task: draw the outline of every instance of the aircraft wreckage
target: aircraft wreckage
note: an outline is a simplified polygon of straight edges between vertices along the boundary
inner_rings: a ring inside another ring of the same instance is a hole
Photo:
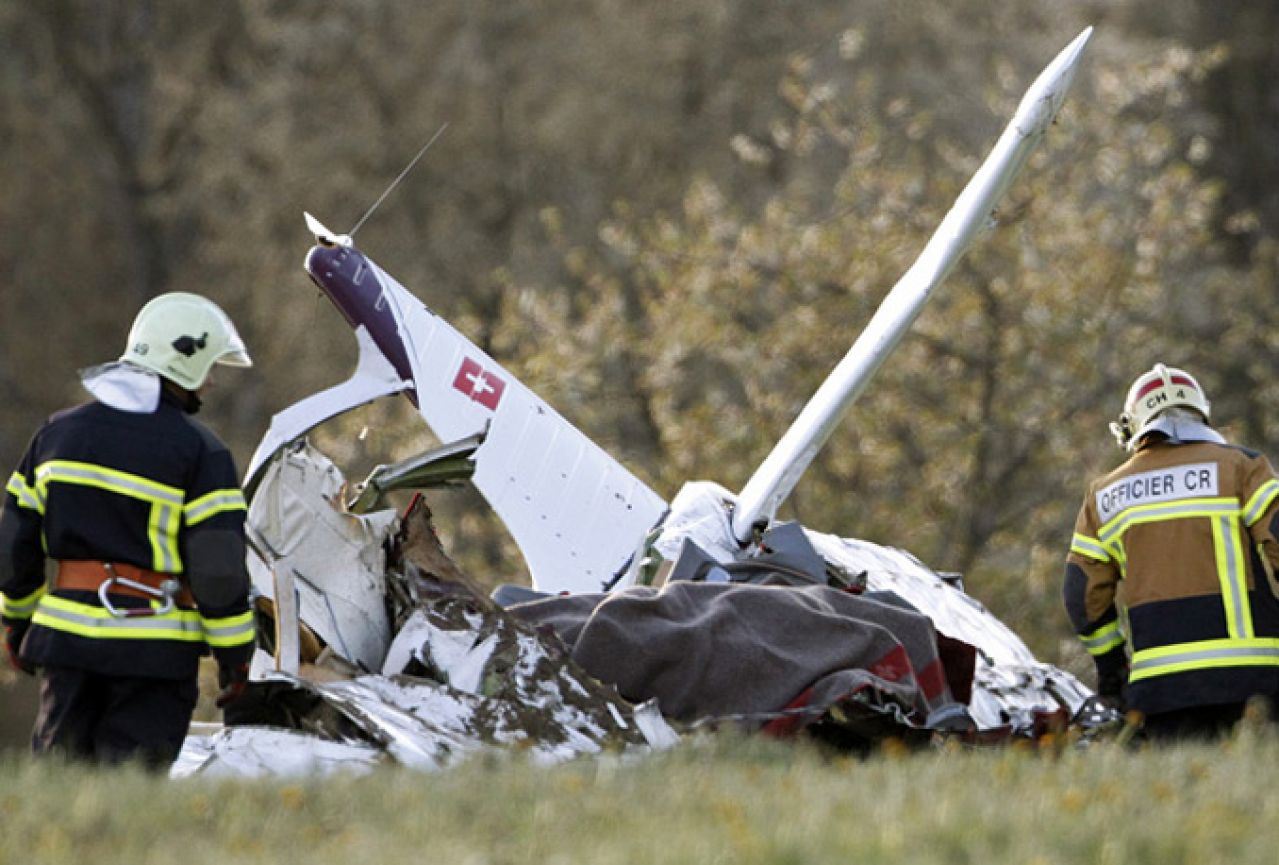
[[[775,521],[774,515],[840,420],[979,232],[1061,108],[1092,28],[1063,49],[1031,85],[1006,129],[911,268],[890,291],[869,324],[739,494],[707,481],[689,482],[667,503],[340,235],[306,215],[315,243],[304,268],[354,330],[360,353],[352,378],[277,413],[248,467],[250,567],[264,621],[251,689],[218,726],[193,731],[173,772],[260,774],[360,769],[387,762],[436,769],[484,748],[517,744],[536,759],[665,747],[693,727],[729,723],[786,736],[800,730],[841,743],[869,743],[889,735],[920,742],[941,734],[978,742],[1026,736],[1069,723],[1091,728],[1116,720],[1074,676],[1037,660],[1016,634],[964,592],[958,578],[934,572],[907,552]],[[461,480],[473,483],[505,524],[528,564],[533,588],[506,586],[487,597],[448,559],[420,496],[403,512],[379,508],[384,493]],[[353,494],[337,467],[305,439],[308,431],[348,410],[398,393],[410,400],[443,448],[375,471]]]

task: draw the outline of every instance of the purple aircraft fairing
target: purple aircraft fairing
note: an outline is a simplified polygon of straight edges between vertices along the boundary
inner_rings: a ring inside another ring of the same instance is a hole
[[[413,382],[412,368],[398,322],[387,301],[385,290],[373,273],[371,262],[352,246],[323,242],[309,249],[304,266],[313,281],[330,299],[353,329],[365,327],[376,346],[404,381]],[[419,405],[416,387],[412,385],[403,392],[415,405]]]

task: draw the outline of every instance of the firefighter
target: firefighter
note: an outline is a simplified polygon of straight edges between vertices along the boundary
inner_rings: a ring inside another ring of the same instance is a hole
[[[229,449],[194,417],[214,364],[248,368],[252,363],[229,317],[209,299],[189,293],[168,293],[148,302],[136,316],[120,361],[81,371],[82,382],[94,400],[55,414],[40,427],[7,484],[0,524],[0,588],[6,648],[12,665],[28,673],[42,672],[39,709],[32,740],[33,752],[104,763],[138,760],[162,770],[177,757],[196,703],[198,660],[211,649],[219,667],[219,707],[243,691],[254,640],[244,540],[245,503]]]
[[[1115,470],[1091,483],[1076,522],[1065,573],[1064,600],[1071,623],[1096,664],[1099,696],[1142,715],[1149,739],[1213,738],[1228,732],[1243,715],[1245,703],[1258,695],[1271,705],[1279,691],[1279,607],[1273,578],[1279,559],[1279,483],[1269,461],[1262,454],[1230,444],[1210,426],[1210,405],[1197,381],[1185,371],[1157,364],[1132,383],[1120,419],[1110,429],[1132,456]],[[1122,624],[1117,596],[1122,598],[1127,617]]]

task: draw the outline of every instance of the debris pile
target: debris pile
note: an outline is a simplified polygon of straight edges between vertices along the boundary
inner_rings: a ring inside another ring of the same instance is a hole
[[[808,531],[794,523],[777,523],[744,550],[731,537],[727,490],[708,483],[687,484],[625,585],[608,592],[567,595],[506,586],[490,598],[447,556],[420,495],[403,512],[350,513],[342,475],[323,454],[305,442],[284,449],[264,474],[249,510],[262,643],[249,693],[229,709],[221,731],[190,737],[174,773],[280,774],[367,768],[389,762],[422,769],[442,768],[486,748],[514,746],[539,761],[666,747],[678,741],[680,729],[728,724],[778,735],[806,732],[845,747],[864,748],[887,737],[924,742],[940,733],[984,740],[1032,735],[1080,716],[1091,692],[1067,673],[1037,661],[1018,637],[954,584],[901,551]]]
[[[225,727],[210,735],[189,736],[173,774],[291,774],[342,769],[361,771],[388,761],[420,769],[441,769],[486,747],[518,746],[534,760],[555,761],[604,751],[664,747],[678,740],[654,704],[635,706],[581,670],[555,637],[513,617],[479,593],[442,550],[424,501],[418,498],[402,517],[384,511],[368,516],[346,513],[341,506],[342,477],[323,455],[306,445],[286,453],[259,487],[251,513],[258,546],[270,551],[253,574],[261,599],[260,650],[248,694],[227,710]],[[302,613],[292,629],[285,625],[277,587],[291,581]],[[283,657],[292,645],[296,658]]]

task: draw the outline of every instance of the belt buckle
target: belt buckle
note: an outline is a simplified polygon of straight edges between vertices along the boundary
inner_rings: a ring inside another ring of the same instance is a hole
[[[172,611],[175,607],[175,597],[180,587],[179,582],[175,579],[165,579],[159,589],[140,582],[118,575],[110,563],[104,565],[110,577],[99,585],[98,596],[103,607],[115,618],[132,618],[162,615]],[[128,587],[164,601],[159,608],[150,607],[140,608],[117,607],[112,604],[109,598],[110,587],[117,584]]]

